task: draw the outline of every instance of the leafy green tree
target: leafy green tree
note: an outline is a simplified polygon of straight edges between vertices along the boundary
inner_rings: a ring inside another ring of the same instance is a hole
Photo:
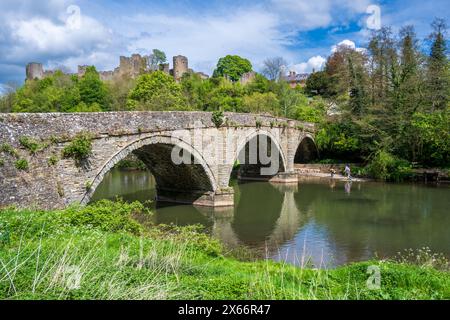
[[[217,64],[217,66],[213,73],[213,77],[227,77],[233,81],[238,81],[244,73],[252,71],[252,65],[250,61],[239,56],[235,55],[227,55],[227,56],[220,58]]]
[[[183,98],[181,86],[169,75],[161,71],[156,71],[150,74],[143,74],[137,78],[136,85],[129,94],[127,104],[129,110],[178,110],[189,109]]]
[[[83,77],[79,81],[78,85],[80,94],[80,100],[86,104],[86,105],[90,105],[96,103],[101,106],[102,110],[108,110],[109,108],[107,99],[108,95],[107,87],[101,80],[99,75],[94,66],[88,66]]]
[[[181,84],[183,94],[186,98],[188,103],[192,109],[199,110],[207,110],[208,108],[209,94],[214,90],[214,84],[209,80],[203,80],[198,74],[192,73],[185,73],[182,77],[180,84]]]
[[[367,81],[365,70],[362,63],[356,63],[351,55],[348,59],[348,64],[350,76],[350,94],[349,105],[351,113],[359,118],[366,114],[368,105],[368,96],[366,92],[366,79]]]
[[[22,87],[18,89],[16,93],[12,110],[14,112],[69,112],[73,111],[80,101],[80,96],[79,91],[75,77],[66,75],[59,71],[56,71],[53,75],[41,80],[35,80],[27,81]]]
[[[245,96],[243,99],[243,107],[245,112],[256,113],[267,113],[277,115],[279,108],[279,101],[277,97],[274,93],[271,92],[267,93],[263,93],[255,92],[250,95]]]
[[[317,123],[321,123],[325,120],[326,112],[326,105],[324,101],[320,97],[309,100],[305,97],[306,98],[300,100],[296,107],[295,112],[295,119],[302,121]]]
[[[328,74],[324,71],[313,72],[307,79],[306,82],[305,91],[310,95],[317,95],[328,96],[328,92],[330,84],[330,79]]]
[[[429,165],[449,167],[450,165],[450,106],[444,111],[429,113],[415,113],[411,122],[416,149],[414,151],[414,160],[418,160],[422,163]]]
[[[432,41],[431,52],[427,64],[427,85],[428,100],[431,104],[431,110],[443,110],[447,107],[449,100],[450,75],[449,74],[449,62],[447,56],[447,46],[445,37],[447,28],[445,21],[442,19],[437,19],[433,22],[432,26],[434,30],[430,37]]]
[[[254,80],[246,84],[245,88],[246,92],[246,93],[250,94],[255,92],[264,93],[271,92],[274,90],[271,86],[273,82],[269,81],[267,78],[260,74],[256,74]]]
[[[152,53],[149,57],[148,62],[150,70],[157,70],[157,69],[159,65],[164,63],[167,61],[166,54],[162,51],[158,49],[154,49],[153,48]]]
[[[221,110],[231,112],[245,112],[243,105],[243,97],[245,93],[244,87],[238,82],[234,83],[222,78],[219,82],[216,82],[216,87],[208,94],[206,103],[207,107],[206,109],[212,111],[217,110]]]
[[[8,83],[2,87],[5,89],[2,95],[0,95],[0,113],[3,113],[12,112],[14,103],[16,96],[16,91],[18,87],[15,83]]]

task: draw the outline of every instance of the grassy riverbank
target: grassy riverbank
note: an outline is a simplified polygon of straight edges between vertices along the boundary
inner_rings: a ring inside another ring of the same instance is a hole
[[[7,299],[450,299],[450,272],[439,271],[430,266],[384,261],[372,261],[353,264],[333,270],[300,269],[289,265],[267,261],[247,262],[239,261],[223,249],[220,243],[199,232],[193,227],[150,226],[144,229],[132,217],[145,211],[142,205],[103,201],[85,208],[75,207],[60,211],[40,211],[5,209],[0,212],[0,299]],[[367,270],[373,264],[380,268],[381,286],[379,290],[369,290],[366,283],[369,276]]]

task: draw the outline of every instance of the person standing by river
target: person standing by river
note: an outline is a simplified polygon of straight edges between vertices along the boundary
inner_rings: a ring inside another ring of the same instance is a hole
[[[347,163],[344,170],[344,171],[347,176],[348,180],[351,180],[351,170],[349,165]]]

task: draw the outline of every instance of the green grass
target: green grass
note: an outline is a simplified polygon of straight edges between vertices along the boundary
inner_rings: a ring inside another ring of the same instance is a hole
[[[243,262],[227,255],[219,242],[200,232],[197,227],[151,226],[145,228],[132,218],[138,214],[151,214],[139,203],[127,204],[120,202],[103,201],[86,207],[73,206],[65,210],[48,212],[8,208],[0,211],[0,299],[450,299],[450,274],[446,271],[439,271],[430,266],[384,261],[371,261],[353,264],[333,270],[302,269],[286,264],[269,261]],[[380,290],[371,290],[365,285],[368,277],[367,270],[372,264],[380,267],[381,285]]]

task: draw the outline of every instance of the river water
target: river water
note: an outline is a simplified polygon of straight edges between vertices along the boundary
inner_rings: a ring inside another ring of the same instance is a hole
[[[232,181],[235,192],[235,207],[216,210],[186,205],[152,205],[155,213],[152,218],[155,223],[173,223],[179,225],[200,224],[205,225],[207,232],[220,239],[227,247],[246,246],[263,258],[278,260],[298,265],[312,264],[317,267],[332,267],[356,261],[367,260],[376,257],[382,258],[395,256],[399,252],[409,248],[416,249],[426,247],[450,257],[450,187],[444,186],[413,184],[388,184],[373,182],[344,182],[307,179],[294,186],[278,185],[264,182],[239,183]],[[101,199],[114,199],[117,195],[128,201],[138,200],[143,201],[155,199],[155,181],[148,171],[122,171],[114,169],[106,175],[94,195],[93,201]]]

